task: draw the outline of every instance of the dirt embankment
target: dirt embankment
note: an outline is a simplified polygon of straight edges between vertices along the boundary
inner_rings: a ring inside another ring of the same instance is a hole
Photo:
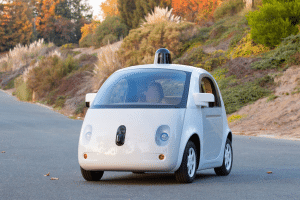
[[[231,129],[235,134],[257,136],[262,136],[280,138],[291,138],[300,139],[300,66],[293,66],[284,72],[282,75],[274,79],[277,86],[275,90],[275,95],[261,99],[254,103],[243,108],[237,112],[231,115],[239,115],[243,118],[230,123],[229,125]]]

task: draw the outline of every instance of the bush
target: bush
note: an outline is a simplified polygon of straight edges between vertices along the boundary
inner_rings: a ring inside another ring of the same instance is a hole
[[[247,34],[233,50],[232,59],[239,57],[248,57],[253,56],[269,51],[269,48],[264,46],[263,45],[254,43],[252,39],[250,34]]]
[[[261,87],[255,83],[248,82],[234,87],[229,87],[227,88],[222,91],[221,90],[223,99],[227,114],[230,114],[238,110],[244,106],[250,103],[252,103],[261,98],[269,94],[271,92],[270,91],[266,89]]]
[[[28,87],[30,88],[37,93],[40,98],[44,97],[51,91],[58,86],[62,78],[78,68],[78,64],[76,60],[74,60],[72,56],[67,56],[69,57],[64,60],[63,60],[56,55],[51,57],[47,57],[43,59],[39,62],[38,66],[32,69],[28,72]]]
[[[218,20],[226,16],[232,16],[236,14],[242,10],[244,10],[243,9],[245,5],[245,1],[243,0],[226,0],[228,1],[224,1],[221,5],[217,7],[213,15],[215,20]]]
[[[95,28],[93,32],[89,33],[79,41],[80,48],[81,47],[88,47],[93,46],[100,47],[106,45],[107,45],[108,41],[111,43],[115,42],[122,39],[123,37],[127,36],[128,32],[128,28],[125,24],[121,22],[120,18],[116,16],[107,16],[103,22],[101,23]]]
[[[116,43],[115,44],[104,47],[102,51],[98,55],[98,62],[95,66],[94,71],[94,90],[98,90],[100,87],[109,76],[116,71],[121,68],[124,67],[116,51],[119,49],[120,44]]]
[[[58,96],[56,99],[54,107],[57,108],[62,108],[64,105],[66,100],[66,96]]]
[[[24,81],[22,76],[18,76],[20,77],[16,78],[14,83],[16,90],[15,95],[16,93],[17,98],[21,100],[22,101],[31,101],[32,99],[32,91]]]
[[[162,23],[150,24],[146,24],[142,27],[135,29],[131,30],[128,36],[124,39],[121,47],[119,53],[120,53],[120,57],[126,61],[125,66],[128,66],[140,64],[146,64],[153,63],[155,53],[157,49],[162,48],[166,48],[170,50],[171,54],[173,60],[180,55],[182,47],[184,42],[193,38],[196,35],[194,23],[184,22],[179,23],[171,22],[160,22]]]
[[[249,13],[247,16],[248,22],[251,28],[251,35],[252,39],[256,42],[272,48],[279,44],[283,38],[290,36],[292,34],[296,35],[299,31],[296,25],[300,22],[300,1],[285,1],[267,0],[260,9]]]
[[[300,34],[296,35],[293,35],[286,38],[283,41],[277,48],[268,52],[263,55],[262,60],[256,62],[251,65],[255,69],[260,69],[277,68],[282,67],[280,66],[284,63],[291,62],[292,64],[295,60],[293,56],[294,55],[298,53],[296,52],[300,53]]]

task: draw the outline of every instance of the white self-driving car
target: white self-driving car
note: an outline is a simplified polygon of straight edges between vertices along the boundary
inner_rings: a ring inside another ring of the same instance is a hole
[[[192,182],[195,178],[197,170],[213,168],[217,175],[228,175],[232,168],[233,159],[232,142],[232,133],[228,126],[225,109],[221,94],[216,82],[210,73],[202,69],[184,65],[170,64],[170,55],[167,49],[159,49],[156,53],[154,64],[134,66],[118,70],[109,77],[97,93],[86,94],[86,103],[89,108],[86,114],[81,130],[78,149],[78,158],[83,178],[89,181],[96,181],[102,178],[104,171],[158,172],[175,172],[176,179],[180,182],[185,183]]]

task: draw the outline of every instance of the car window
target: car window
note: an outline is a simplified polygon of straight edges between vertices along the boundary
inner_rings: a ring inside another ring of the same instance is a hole
[[[122,71],[112,75],[103,85],[96,96],[92,106],[92,108],[108,108],[145,107],[149,107],[153,108],[158,107],[162,108],[163,107],[167,108],[176,107],[186,107],[190,76],[190,74],[192,73],[178,70],[164,69],[134,69],[130,70]]]
[[[211,79],[207,77],[205,77],[201,79],[200,86],[200,92],[203,93],[209,93],[214,94],[215,98],[215,102],[211,102],[209,103],[209,107],[219,107],[221,106],[220,101],[220,95],[219,95],[215,85]]]

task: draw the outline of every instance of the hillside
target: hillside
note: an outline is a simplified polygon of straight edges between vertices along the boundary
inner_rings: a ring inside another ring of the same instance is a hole
[[[245,106],[245,107],[229,116],[232,121],[229,125],[233,132],[236,134],[254,136],[259,136],[266,135],[270,137],[281,138],[291,138],[300,139],[300,100],[300,65],[288,68],[283,74],[279,74],[275,79],[276,86],[274,95],[261,99],[250,105]]]

